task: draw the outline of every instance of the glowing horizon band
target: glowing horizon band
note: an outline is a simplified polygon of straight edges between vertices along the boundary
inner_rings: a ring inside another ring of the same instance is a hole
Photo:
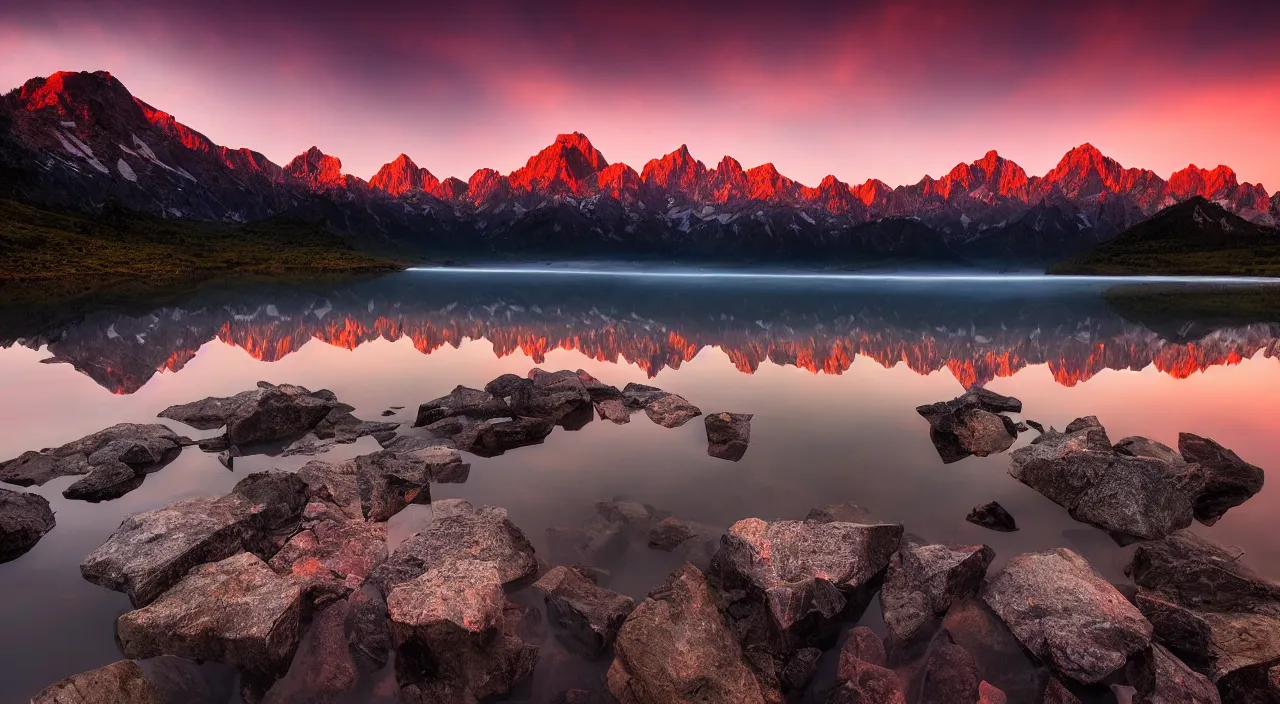
[[[538,269],[487,267],[410,267],[407,271],[422,273],[527,275],[621,277],[703,279],[757,279],[790,280],[931,282],[1002,282],[1019,283],[1042,282],[1075,283],[1171,283],[1194,284],[1280,285],[1280,278],[1237,276],[1186,276],[1164,275],[1120,276],[1025,274],[886,274],[864,273],[801,273],[739,272],[735,271],[709,272],[556,268]]]

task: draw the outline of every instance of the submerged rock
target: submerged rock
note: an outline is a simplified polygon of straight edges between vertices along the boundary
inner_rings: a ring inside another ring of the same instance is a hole
[[[262,704],[336,704],[341,696],[351,691],[356,685],[359,675],[344,632],[344,623],[348,609],[346,602],[339,601],[328,606],[315,615],[299,645],[287,673],[270,687],[263,698]]]
[[[1105,432],[1094,417],[1074,420],[1066,433],[1046,433],[1037,443],[1015,450],[1011,456],[1010,475],[1066,508],[1073,518],[1119,534],[1146,539],[1156,539],[1188,526],[1193,520],[1192,501],[1186,489],[1185,475],[1166,462],[1152,458],[1122,454],[1112,449]]]
[[[1018,530],[1014,517],[997,502],[993,501],[974,508],[966,517],[966,521],[983,527],[1002,532],[1013,532]]]
[[[42,485],[55,477],[90,474],[100,467],[106,468],[92,481],[82,486],[86,494],[93,495],[93,486],[103,487],[112,485],[111,476],[119,472],[118,465],[125,465],[139,478],[146,473],[156,471],[175,458],[190,440],[178,435],[164,425],[121,423],[56,448],[27,452],[16,458],[0,463],[0,482],[21,486]]]
[[[924,672],[916,701],[920,704],[952,704],[960,702],[977,702],[982,679],[977,661],[967,649],[955,643],[951,635],[944,630],[930,649],[924,665]]]
[[[638,502],[625,500],[596,503],[596,514],[579,526],[560,526],[546,529],[551,559],[555,562],[595,566],[610,563],[626,552],[632,541],[646,535],[653,524],[666,516],[652,507]]]
[[[886,668],[886,653],[881,639],[866,627],[856,627],[850,631],[839,653],[835,686],[826,699],[827,704],[861,704],[866,701],[887,704],[906,704],[906,696],[903,684],[897,674]]]
[[[327,452],[337,445],[353,443],[364,436],[372,436],[377,440],[388,439],[394,436],[400,424],[393,422],[363,421],[356,417],[343,405],[338,405],[322,420],[307,433],[284,449],[282,456],[313,455]]]
[[[440,687],[478,700],[504,694],[533,671],[538,658],[538,648],[523,642],[514,632],[514,624],[507,624],[502,576],[493,562],[461,559],[431,567],[416,578],[399,584],[390,593],[387,600],[393,636],[404,664],[397,666],[400,671],[415,670],[428,691]]]
[[[448,395],[420,404],[414,425],[419,427],[430,425],[446,418],[461,417],[483,420],[493,418],[508,417],[512,415],[511,408],[504,400],[488,392],[458,385]]]
[[[982,583],[987,569],[995,554],[989,546],[965,546],[923,545],[907,543],[890,559],[880,598],[885,623],[891,636],[897,641],[906,641],[918,635],[930,621],[945,614],[952,605],[975,594]]]
[[[550,620],[561,628],[566,636],[566,641],[589,657],[599,657],[606,653],[623,623],[635,605],[632,599],[600,587],[577,571],[562,565],[553,568],[532,585],[532,589],[543,596]]]
[[[716,595],[700,571],[687,563],[675,571],[632,612],[620,629],[614,648],[616,656],[607,674],[608,690],[622,704],[696,704],[718,702],[741,704],[762,704],[779,699],[776,692],[767,693],[745,662],[739,645],[720,612]]]
[[[1068,549],[1058,548],[1046,552],[1022,554],[1010,560],[1002,571],[987,581],[980,597],[1011,630],[1024,647],[1057,673],[1085,684],[1097,683],[1123,666],[1129,656],[1146,648],[1151,642],[1152,624],[1110,584],[1103,580],[1083,558]]]
[[[117,633],[122,650],[127,657],[138,658],[172,655],[235,665],[254,672],[283,672],[292,657],[300,637],[301,589],[290,580],[281,578],[256,556],[244,553],[221,561],[196,567],[158,599],[147,606],[124,614],[117,620]]]
[[[338,403],[332,393],[325,390],[312,392],[302,387],[288,384],[275,385],[259,381],[258,388],[223,398],[211,397],[187,404],[169,407],[160,413],[159,417],[173,419],[201,430],[209,430],[225,426],[228,440],[232,445],[250,445],[294,438],[306,434],[327,418],[335,408],[350,411],[350,407]]]
[[[375,672],[383,667],[388,661],[392,646],[392,639],[385,600],[373,588],[353,592],[348,599],[348,607],[344,628],[346,639],[358,670],[364,674]]]
[[[1259,577],[1221,547],[1188,531],[1180,531],[1161,540],[1139,544],[1126,571],[1140,588],[1136,600],[1137,606],[1153,624],[1156,638],[1192,667],[1217,681],[1239,670],[1266,665],[1280,660],[1280,584]]]
[[[49,686],[30,700],[33,704],[218,704],[218,699],[195,663],[181,658],[163,656],[145,661],[123,660],[92,670],[76,674]]]
[[[1206,525],[1213,525],[1230,509],[1243,503],[1262,490],[1265,474],[1261,468],[1243,461],[1235,453],[1212,440],[1189,433],[1179,433],[1179,451],[1186,461],[1200,466],[1204,470],[1199,474],[1202,481],[1195,499],[1195,518]]]
[[[399,584],[415,578],[430,569],[453,561],[466,559],[493,562],[498,571],[501,583],[505,584],[529,578],[537,572],[537,563],[532,546],[522,532],[507,517],[504,509],[487,506],[475,508],[464,502],[457,502],[456,511],[438,516],[420,531],[402,542],[383,564],[374,570],[370,578],[386,595]]]
[[[648,534],[648,547],[669,552],[692,540],[712,541],[717,542],[724,531],[709,525],[684,520],[674,517],[666,517],[652,526]]]
[[[1139,692],[1133,701],[1137,704],[1222,704],[1218,690],[1208,678],[1193,670],[1163,647],[1154,643],[1150,650],[1140,654],[1130,661],[1127,671],[1127,679]]]
[[[743,457],[749,444],[751,431],[750,424],[754,414],[726,413],[728,412],[711,414],[705,417],[705,423],[709,445],[708,454],[717,458],[738,461]]]
[[[284,540],[298,529],[305,504],[305,482],[291,473],[267,472],[250,475],[226,496],[189,499],[160,508],[126,517],[117,530],[81,563],[81,574],[89,582],[127,594],[135,607],[145,606],[176,583],[194,566],[225,559],[245,550],[255,551],[268,560]]]
[[[55,527],[55,518],[48,501],[39,495],[0,489],[0,563],[11,561],[26,553],[46,534]]]

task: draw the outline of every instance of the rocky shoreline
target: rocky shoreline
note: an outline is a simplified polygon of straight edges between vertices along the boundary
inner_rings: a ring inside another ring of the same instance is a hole
[[[542,555],[502,508],[431,497],[431,485],[467,480],[465,452],[485,458],[541,442],[556,428],[580,427],[594,417],[624,424],[638,411],[660,426],[677,427],[703,415],[710,456],[739,460],[749,447],[751,414],[702,411],[682,397],[648,385],[609,386],[584,372],[533,370],[525,377],[504,374],[481,389],[462,387],[419,406],[411,433],[397,423],[362,421],[329,391],[263,383],[240,394],[171,407],[160,415],[202,430],[226,429],[199,448],[228,461],[267,445],[285,454],[317,454],[371,435],[383,449],[342,461],[312,460],[295,472],[272,470],[247,475],[226,495],[188,499],[130,517],[80,564],[85,580],[128,595],[134,609],[118,616],[116,630],[124,660],[52,684],[33,702],[214,702],[228,699],[208,663],[234,668],[237,697],[246,702],[348,702],[361,679],[383,671],[374,701],[465,703],[484,701],[649,704],[676,702],[974,703],[1022,702],[1257,703],[1280,701],[1280,586],[1249,571],[1233,553],[1188,530],[1194,521],[1209,526],[1262,489],[1263,471],[1209,439],[1183,432],[1177,450],[1138,436],[1112,443],[1095,417],[1076,419],[1062,431],[1012,420],[1022,402],[980,390],[919,409],[944,462],[1005,452],[1031,427],[1041,434],[1010,454],[1009,475],[1135,550],[1125,571],[1133,585],[1111,585],[1080,555],[1064,547],[1012,556],[993,572],[994,549],[985,545],[932,544],[852,503],[834,503],[787,521],[745,517],[726,528],[702,524],[623,497],[601,502],[583,523],[549,528]],[[59,448],[30,452],[0,465],[0,481],[26,486],[78,474],[76,498],[107,500],[123,495],[193,442],[160,425],[118,425]],[[0,560],[17,558],[55,526],[46,501],[35,495],[0,489]],[[673,552],[683,563],[638,601],[611,589],[611,567],[638,549]],[[390,551],[386,523],[411,504],[430,504],[431,520]],[[994,530],[1017,530],[1015,518],[994,502],[975,508],[967,520]],[[885,636],[860,623],[869,610],[883,616]],[[574,676],[533,676],[545,669]]]

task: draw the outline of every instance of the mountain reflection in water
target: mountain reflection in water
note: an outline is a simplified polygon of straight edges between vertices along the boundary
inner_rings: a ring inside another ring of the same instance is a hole
[[[1063,288],[1055,285],[830,283],[724,282],[589,279],[573,281],[508,275],[489,278],[436,277],[427,272],[406,273],[308,291],[269,285],[202,290],[178,304],[6,325],[2,346],[48,347],[50,363],[67,363],[115,394],[133,394],[159,372],[178,372],[210,340],[236,346],[262,361],[278,361],[314,339],[349,350],[377,339],[408,339],[423,354],[470,340],[488,340],[498,358],[520,351],[540,364],[553,349],[573,350],[595,360],[633,364],[652,378],[666,368],[677,369],[707,347],[721,348],[740,372],[751,374],[766,362],[841,375],[860,354],[888,368],[901,363],[922,375],[947,368],[965,388],[1015,374],[1029,365],[1045,364],[1059,384],[1073,387],[1105,369],[1138,370],[1152,366],[1176,379],[1259,355],[1271,358],[1280,353],[1280,323],[1256,323],[1225,327],[1202,325],[1193,320],[1177,325],[1149,325],[1120,316],[1093,288]]]

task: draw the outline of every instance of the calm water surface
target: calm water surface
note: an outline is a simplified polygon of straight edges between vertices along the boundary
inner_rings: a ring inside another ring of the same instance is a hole
[[[851,500],[933,542],[989,543],[1002,561],[1021,552],[1066,545],[1082,553],[1109,579],[1121,583],[1128,551],[1007,475],[1007,454],[943,465],[915,406],[954,397],[976,383],[1023,400],[1025,417],[1061,428],[1078,415],[1098,415],[1113,440],[1137,433],[1175,446],[1179,430],[1207,435],[1270,472],[1280,458],[1280,323],[1229,324],[1163,315],[1157,321],[1106,303],[1101,282],[730,280],[409,272],[375,280],[328,285],[215,287],[173,300],[73,314],[27,314],[0,319],[0,459],[69,441],[118,422],[156,422],[155,413],[172,404],[241,391],[262,380],[331,389],[362,418],[376,419],[391,406],[405,406],[393,419],[411,422],[417,405],[462,384],[478,388],[501,373],[583,368],[608,383],[647,382],[681,394],[706,411],[754,412],[751,448],[737,464],[708,457],[702,422],[669,431],[638,414],[626,426],[596,421],[575,432],[558,429],[542,444],[490,459],[476,458],[466,484],[434,486],[433,495],[501,505],[542,552],[547,528],[585,520],[596,502],[626,495],[689,519],[725,526],[743,517],[802,518],[812,507]],[[56,510],[57,526],[30,552],[0,569],[0,702],[22,702],[61,677],[118,660],[113,621],[129,607],[126,597],[82,581],[77,565],[128,515],[190,497],[227,492],[246,473],[274,467],[296,468],[311,458],[247,457],[230,473],[213,456],[188,447],[178,459],[119,500],[95,504],[62,499],[71,476],[35,488]],[[1210,528],[1193,528],[1243,550],[1248,565],[1280,579],[1280,490],[1270,481],[1264,491]],[[616,568],[610,587],[640,598],[676,564],[673,556],[641,549]],[[1017,517],[1021,532],[996,534],[963,521],[972,506],[996,499]],[[390,523],[393,546],[431,518],[429,506],[407,509]],[[338,459],[378,449],[367,438],[319,457]],[[216,434],[162,420],[191,437]],[[865,620],[878,626],[874,605]]]

